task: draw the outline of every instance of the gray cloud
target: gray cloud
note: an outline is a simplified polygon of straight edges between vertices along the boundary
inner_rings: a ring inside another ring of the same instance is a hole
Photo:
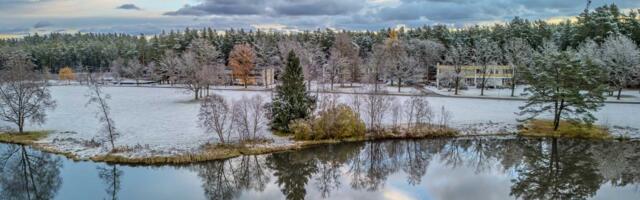
[[[340,15],[359,12],[358,11],[366,6],[366,1],[362,0],[205,0],[201,3],[196,5],[187,5],[175,11],[165,13],[165,15],[189,15],[196,16],[219,15],[271,15],[294,16]]]
[[[345,14],[354,13],[362,9],[367,3],[359,0],[291,0],[285,0],[277,4],[275,4],[274,9],[277,14],[286,15],[341,15]]]
[[[168,12],[164,15],[190,15],[195,16],[218,15],[250,15],[261,14],[265,12],[265,0],[206,0],[200,4],[192,6],[190,5],[186,5],[178,10],[173,12]]]
[[[51,22],[45,21],[40,21],[33,25],[33,28],[37,28],[35,29],[46,27],[53,25]]]
[[[116,9],[131,10],[140,10],[142,9],[134,4],[124,4],[122,5],[121,5],[117,7],[116,8]]]
[[[507,21],[517,16],[529,19],[545,19],[558,16],[575,16],[584,10],[585,0],[401,0],[397,3],[374,3],[369,0],[198,0],[195,4],[176,7],[174,11],[163,13],[169,16],[129,17],[109,17],[103,16],[79,17],[51,16],[56,29],[60,28],[88,32],[105,32],[140,33],[150,34],[163,29],[181,29],[185,27],[200,27],[211,26],[216,29],[242,28],[249,29],[261,24],[272,24],[291,29],[311,30],[315,29],[332,28],[359,30],[377,30],[402,24],[412,27],[435,24],[445,24],[457,26],[496,21]],[[24,28],[32,29],[38,26],[38,31],[52,29],[53,27],[38,25],[39,19],[20,15],[20,13],[28,13],[38,4],[45,1],[64,1],[62,0],[0,0],[0,32],[24,32]],[[640,8],[640,0],[615,0],[616,5],[623,9]],[[612,0],[593,0],[592,9],[599,6],[612,3]],[[123,4],[117,9],[134,9],[143,4],[131,1],[137,4]],[[159,11],[148,7],[148,11]],[[2,13],[17,13],[4,15]]]

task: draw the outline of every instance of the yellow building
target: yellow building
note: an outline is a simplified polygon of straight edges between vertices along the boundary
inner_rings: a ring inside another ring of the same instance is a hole
[[[510,66],[498,65],[492,65],[487,67],[486,78],[486,87],[505,87],[511,84],[511,80],[513,76],[513,70]],[[480,87],[482,80],[483,75],[482,70],[482,66],[476,66],[468,65],[466,66],[462,66],[462,71],[461,75],[463,78],[462,82],[464,85]],[[436,83],[438,87],[447,85],[450,81],[451,77],[455,75],[454,67],[450,65],[437,65],[437,70]]]

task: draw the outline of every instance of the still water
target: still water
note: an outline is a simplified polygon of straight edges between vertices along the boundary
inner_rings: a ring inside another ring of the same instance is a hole
[[[62,157],[32,150],[21,146],[0,144],[0,199],[221,199],[367,199],[583,199],[640,199],[640,142],[631,142],[548,139],[487,139],[467,138],[458,139],[412,140],[352,143],[321,146],[300,151],[254,156],[245,156],[227,160],[176,166],[129,166],[87,162],[73,162]]]

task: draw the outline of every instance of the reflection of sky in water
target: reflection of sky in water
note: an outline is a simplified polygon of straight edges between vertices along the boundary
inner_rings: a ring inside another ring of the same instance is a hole
[[[256,162],[263,169],[268,180],[262,190],[244,188],[234,192],[235,197],[239,199],[262,199],[273,200],[286,198],[283,192],[284,185],[277,185],[283,173],[299,172],[301,167],[317,167],[304,186],[306,199],[321,199],[323,194],[321,187],[321,169],[331,162],[340,163],[336,175],[339,185],[331,185],[327,199],[356,199],[373,200],[420,199],[433,200],[444,199],[453,200],[472,199],[476,200],[515,199],[511,194],[518,178],[530,181],[547,180],[534,177],[519,177],[516,168],[532,168],[522,165],[530,155],[520,155],[521,145],[535,148],[550,149],[551,144],[534,142],[530,143],[511,143],[516,151],[504,151],[509,148],[498,142],[489,145],[464,142],[455,144],[461,147],[451,148],[451,142],[439,149],[424,150],[427,157],[425,173],[417,179],[415,184],[409,184],[411,175],[404,164],[408,159],[406,152],[392,155],[389,150],[396,145],[400,145],[403,150],[407,142],[385,143],[382,160],[389,169],[388,173],[378,177],[381,184],[374,190],[368,190],[366,186],[358,189],[351,187],[355,176],[353,170],[355,155],[366,158],[370,145],[357,144],[352,146],[333,147],[328,150],[323,147],[299,152],[280,154],[287,155],[276,161],[272,155],[257,156]],[[212,163],[183,166],[147,167],[116,166],[124,173],[119,178],[120,188],[117,192],[118,199],[208,199],[205,187],[211,187],[212,174],[203,175],[203,171],[214,172],[220,170],[230,172],[227,168],[216,168],[216,166],[232,167],[236,172],[241,171],[241,158],[220,162],[224,165]],[[56,193],[56,199],[109,199],[104,180],[98,176],[97,166],[113,168],[104,164],[97,164],[89,162],[74,162],[64,159],[60,174],[63,184]],[[623,175],[631,180],[628,185],[617,187],[605,179],[595,186],[593,199],[640,199],[640,189],[638,171]],[[591,151],[610,152],[597,155],[610,157],[620,153],[631,154],[640,153],[640,143],[610,144],[589,146],[578,142],[559,144],[559,150],[570,151],[560,156],[562,168],[570,168],[574,163],[566,163],[574,158],[573,154],[580,154],[563,148],[567,146],[589,147]],[[453,167],[444,152],[458,150],[461,163]],[[502,164],[507,160],[516,157],[524,160],[516,160],[520,165],[505,170]],[[631,169],[640,162],[630,161],[615,165]],[[286,161],[307,159],[309,165],[292,165]],[[567,171],[570,177],[588,176],[579,171]],[[431,148],[444,144],[426,141],[422,146]],[[238,179],[231,178],[227,183],[238,186]],[[614,151],[599,149],[614,145]],[[612,169],[610,173],[614,178],[619,169]],[[509,158],[500,155],[510,153],[517,156]],[[479,147],[487,149],[481,153],[473,149]],[[607,161],[605,157],[592,160],[598,162]],[[274,164],[282,166],[283,171],[278,171]],[[253,176],[248,178],[249,184],[257,178]],[[577,179],[576,184],[581,184],[583,179]],[[338,152],[347,152],[341,158]],[[633,159],[637,160],[640,156],[632,155]],[[216,188],[206,188],[211,192]],[[267,164],[271,158],[272,164]],[[484,156],[484,160],[477,156]],[[282,158],[294,158],[288,160]]]

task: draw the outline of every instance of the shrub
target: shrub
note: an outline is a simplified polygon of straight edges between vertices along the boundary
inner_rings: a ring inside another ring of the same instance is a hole
[[[296,139],[308,140],[339,139],[359,137],[364,137],[366,130],[365,123],[360,118],[358,114],[352,110],[349,106],[341,104],[327,109],[319,113],[318,117],[308,120],[297,120],[290,124],[291,128],[294,133]]]

